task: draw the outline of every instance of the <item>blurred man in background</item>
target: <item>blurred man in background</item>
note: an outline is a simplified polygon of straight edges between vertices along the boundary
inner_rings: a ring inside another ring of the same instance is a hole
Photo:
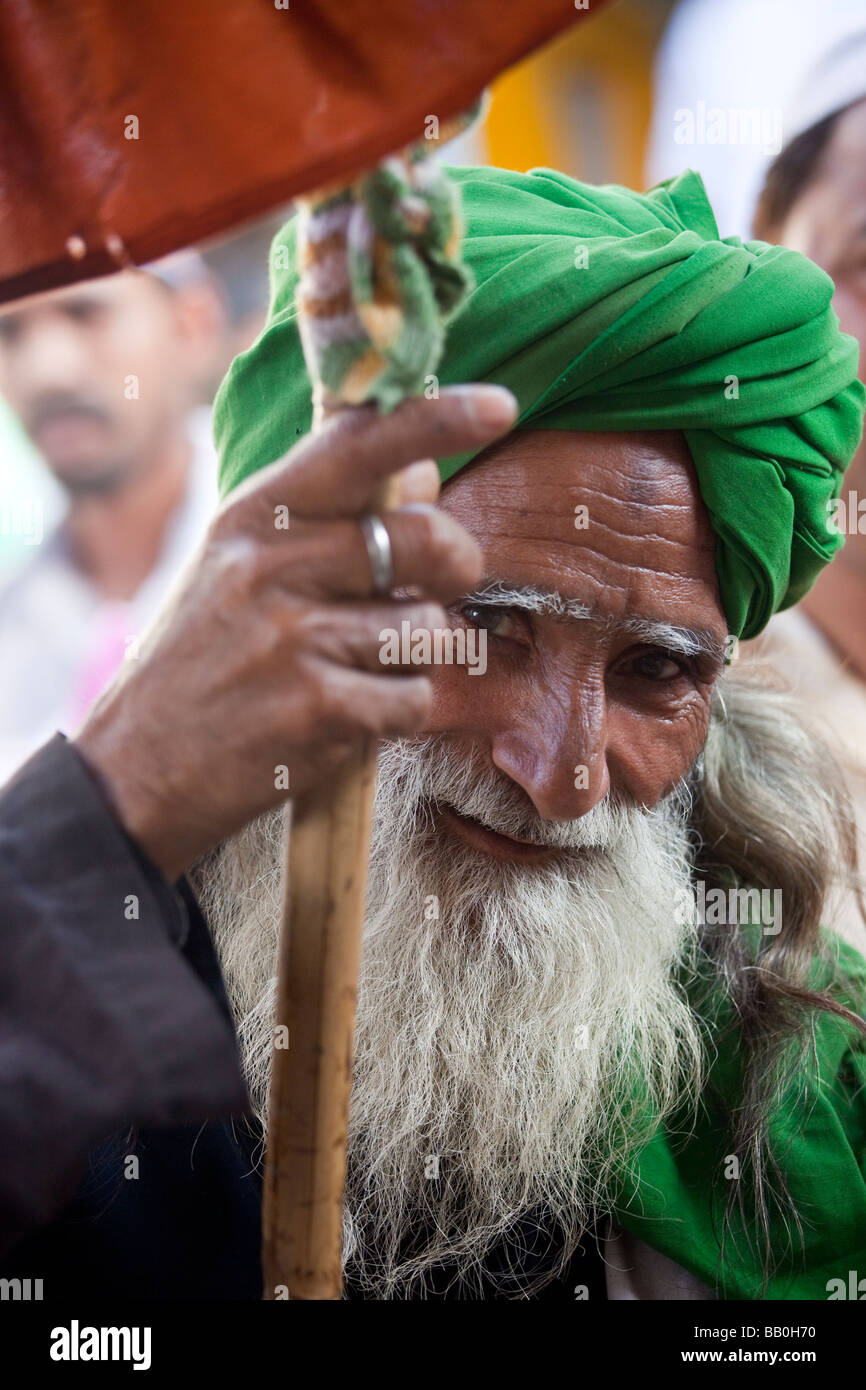
[[[216,501],[216,470],[208,409],[199,405],[226,324],[222,300],[203,261],[195,252],[183,252],[145,270],[133,270],[22,300],[0,312],[0,388],[69,500],[65,517],[0,591],[0,641],[6,657],[0,670],[0,781],[57,729],[72,731],[125,657],[135,658],[139,637],[198,540]]]
[[[749,236],[756,202],[770,164],[793,137],[794,104],[805,72],[818,57],[860,30],[864,20],[863,0],[769,0],[680,0],[673,10],[655,58],[653,114],[645,161],[647,187],[689,167],[699,170],[712,203],[721,236]]]
[[[686,166],[701,169],[722,236],[755,237],[803,252],[830,274],[835,286],[833,305],[844,330],[860,341],[862,380],[866,342],[866,13],[861,0],[828,0],[818,8],[808,0],[730,0],[721,23],[715,0],[681,0],[674,10],[656,59],[654,113],[646,163],[647,182],[655,182]],[[845,547],[802,603],[775,617],[759,642],[743,647],[743,659],[761,662],[772,681],[794,688],[830,737],[853,795],[857,814],[860,869],[866,864],[866,453],[862,444],[846,475],[840,506],[832,508],[827,525],[845,535]],[[855,883],[853,892],[844,884],[834,927],[862,951],[866,948],[866,932]]]
[[[755,212],[755,236],[801,251],[822,267],[836,283],[833,304],[843,329],[860,341],[860,378],[866,378],[866,45],[866,26],[823,55],[805,76],[798,101],[792,106],[789,142],[771,166]],[[862,441],[844,483],[839,504],[831,509],[826,523],[847,538],[835,564],[828,567],[799,606],[775,617],[756,650],[780,672],[832,731],[833,741],[854,795],[858,814],[860,869],[866,862],[866,450]],[[866,932],[855,894],[844,905],[836,927],[862,950]]]

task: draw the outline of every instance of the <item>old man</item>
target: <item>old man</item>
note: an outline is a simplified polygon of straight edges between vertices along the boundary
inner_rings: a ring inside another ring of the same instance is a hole
[[[62,1285],[73,1267],[95,1293],[174,1297],[257,1297],[259,1199],[287,797],[329,774],[360,727],[388,735],[380,761],[356,1044],[344,1241],[346,1295],[365,1298],[823,1298],[866,1259],[865,962],[820,925],[829,888],[853,867],[850,831],[831,762],[784,698],[726,675],[737,645],[804,594],[839,544],[825,520],[860,435],[863,405],[855,344],[838,331],[829,278],[798,253],[719,237],[700,180],[690,172],[646,194],[583,185],[551,171],[459,170],[475,290],[451,329],[439,399],[413,402],[379,421],[351,414],[274,464],[311,421],[293,301],[296,277],[292,226],[276,240],[268,327],[228,374],[215,409],[225,504],[177,600],[73,743],[51,743],[19,773],[2,800],[8,904],[52,938],[55,968],[19,983],[20,1089],[32,1143],[53,1139],[29,1178],[10,1162],[6,1204],[19,1228],[3,1269]],[[382,665],[383,634],[402,625],[483,633],[484,669]],[[405,507],[361,528],[376,478],[430,455],[445,486],[436,512],[431,465],[408,470]],[[252,1112],[228,1122],[241,1088],[229,1054],[231,1014]],[[27,1086],[50,1104],[65,1078],[64,1125],[37,1117]],[[517,397],[517,421],[505,392],[449,393],[448,381],[500,382]],[[49,1018],[64,991],[64,1071]],[[71,813],[87,822],[90,845],[70,844]],[[82,1139],[100,1140],[80,1178]],[[34,828],[52,806],[54,840]]]

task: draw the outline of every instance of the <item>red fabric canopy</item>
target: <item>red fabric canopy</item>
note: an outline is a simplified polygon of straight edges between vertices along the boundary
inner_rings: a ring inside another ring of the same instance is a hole
[[[5,0],[0,11],[0,301],[149,260],[231,227],[322,183],[351,174],[421,134],[428,114],[444,119],[468,107],[495,74],[586,13],[565,0],[336,0],[261,0],[77,0],[70,6],[51,0]]]

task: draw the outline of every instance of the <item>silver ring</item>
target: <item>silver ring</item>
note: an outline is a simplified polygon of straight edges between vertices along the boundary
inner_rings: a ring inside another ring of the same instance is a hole
[[[359,523],[366,544],[372,575],[373,594],[389,594],[394,584],[392,550],[389,533],[381,518],[374,514],[368,514],[360,518]]]

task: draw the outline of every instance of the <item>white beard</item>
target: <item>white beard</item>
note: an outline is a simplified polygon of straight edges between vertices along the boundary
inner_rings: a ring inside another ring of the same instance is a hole
[[[662,1115],[697,1098],[703,1073],[700,1029],[674,976],[692,960],[698,929],[673,910],[691,884],[687,805],[681,788],[651,813],[604,803],[578,821],[551,823],[538,817],[524,793],[475,752],[457,751],[442,737],[386,744],[380,758],[359,997],[344,1228],[344,1260],[366,1297],[403,1297],[423,1290],[424,1274],[446,1260],[465,1289],[477,1282],[484,1258],[520,1217],[542,1211],[553,1242],[544,1278],[561,1273],[592,1217],[609,1209],[610,1192]],[[281,872],[284,812],[264,816],[201,864],[198,887],[221,960],[254,1108],[265,1121],[271,1046],[276,942],[282,898]],[[551,863],[500,863],[435,829],[429,806],[438,799],[504,833],[557,845],[561,851]]]

